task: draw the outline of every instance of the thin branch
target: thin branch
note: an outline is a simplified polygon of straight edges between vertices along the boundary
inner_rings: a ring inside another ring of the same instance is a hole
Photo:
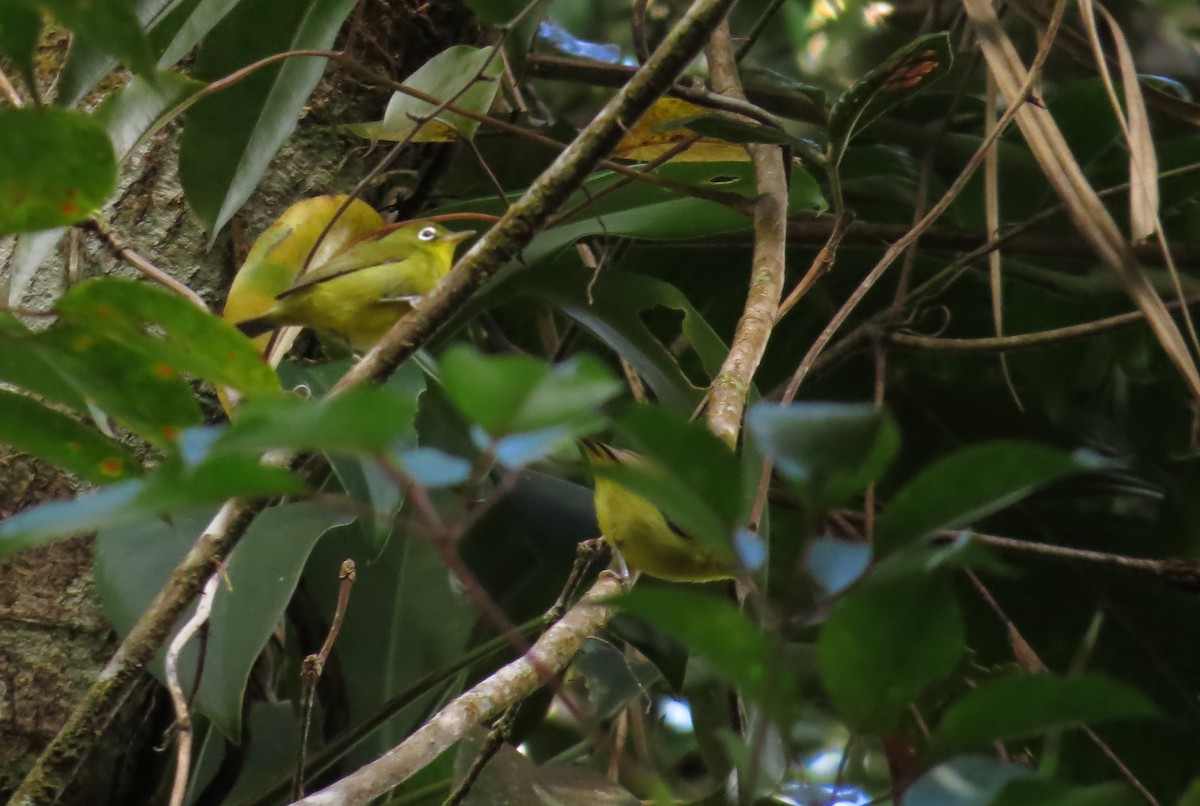
[[[782,401],[786,404],[792,401],[817,358],[858,305],[896,258],[940,217],[965,187],[986,156],[987,151],[1023,108],[1044,60],[1048,55],[1065,7],[1065,0],[1057,0],[1052,20],[1055,24],[1045,34],[1033,63],[1017,96],[1019,100],[1011,104],[994,128],[981,142],[953,183],[922,219],[888,249],[823,330],[801,362],[785,389]]]
[[[178,670],[179,657],[186,644],[207,621],[212,609],[221,578],[220,570],[212,574],[205,585],[194,614],[180,629],[170,644],[164,660],[166,682],[176,717],[177,742],[176,765],[169,806],[183,806],[186,797],[192,751],[193,727],[189,712],[188,701],[179,679]]]
[[[90,233],[113,252],[118,258],[127,262],[139,271],[147,278],[173,291],[191,302],[202,310],[208,311],[206,303],[195,291],[155,265],[127,244],[113,231],[111,227],[98,216],[93,216],[75,226]]]
[[[1139,310],[1074,325],[1043,331],[999,337],[971,338],[949,338],[924,336],[898,331],[888,332],[885,338],[891,343],[906,348],[938,352],[985,355],[1055,345],[1100,334],[1139,323],[1145,321],[1145,313]],[[1177,302],[1172,301],[1167,308],[1182,308]],[[1195,305],[1199,300],[1193,298],[1188,301],[1188,305]]]
[[[756,144],[746,146],[754,165],[758,194],[755,206],[755,237],[749,288],[743,313],[736,328],[729,351],[710,388],[707,422],[709,429],[730,447],[736,446],[748,393],[777,318],[785,276],[788,187],[782,150],[779,146]],[[712,34],[707,53],[714,87],[724,95],[740,99],[744,97],[734,55],[728,21],[723,21]]]
[[[621,591],[621,580],[608,572],[602,574],[583,599],[537,641],[528,654],[506,665],[455,699],[400,744],[377,759],[324,789],[297,802],[295,806],[358,806],[385,794],[422,769],[458,741],[474,726],[504,711],[507,707],[528,697],[543,684],[539,668],[560,672],[581,649],[585,641],[608,621],[613,613],[604,603]]]
[[[53,803],[67,786],[119,707],[167,639],[175,623],[203,586],[213,575],[213,565],[225,557],[266,504],[265,500],[247,501],[236,499],[226,502],[124,639],[113,656],[97,676],[60,731],[45,749],[12,797],[11,804],[22,806]]]
[[[292,795],[293,799],[303,798],[307,748],[312,712],[316,696],[316,690],[329,656],[343,624],[352,588],[356,578],[356,568],[353,559],[346,559],[341,565],[339,571],[339,589],[333,617],[323,645],[317,653],[308,655],[302,663],[301,727]]]
[[[1015,657],[1026,668],[1035,673],[1044,672],[1048,670],[1044,663],[991,593],[974,572],[967,570],[967,575],[981,596],[1006,628]],[[1159,801],[1147,790],[1145,786],[1104,741],[1090,727],[1084,726],[1083,731],[1093,743],[1114,765],[1123,776],[1151,806],[1160,806]]]

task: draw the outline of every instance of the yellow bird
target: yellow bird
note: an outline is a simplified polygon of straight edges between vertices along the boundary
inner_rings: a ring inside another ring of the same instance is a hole
[[[733,562],[684,532],[665,517],[655,505],[609,478],[596,473],[594,503],[598,522],[604,537],[631,567],[649,575],[670,581],[699,583],[734,578],[737,572]],[[614,448],[594,440],[584,440],[579,444],[593,468],[614,464],[635,465],[646,460],[631,452]]]
[[[417,220],[389,226],[355,241],[329,260],[300,276],[292,286],[276,296],[272,309],[259,316],[234,323],[246,335],[253,337],[285,325],[298,325],[331,333],[343,339],[356,351],[365,351],[371,347],[425,295],[431,291],[451,270],[457,245],[474,232],[453,232],[432,221]]]

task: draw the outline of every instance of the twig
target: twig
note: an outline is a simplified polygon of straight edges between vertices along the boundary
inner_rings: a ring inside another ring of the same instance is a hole
[[[179,679],[178,668],[179,656],[186,644],[209,618],[221,579],[221,571],[213,573],[205,584],[194,614],[180,629],[169,645],[164,661],[166,684],[171,697],[176,717],[177,741],[176,766],[169,806],[184,806],[189,777],[193,734],[193,727],[189,712],[188,701]]]
[[[755,168],[758,195],[755,206],[755,238],[750,284],[743,313],[736,328],[729,351],[710,388],[707,422],[709,429],[730,447],[736,446],[747,396],[776,320],[785,277],[786,237],[788,190],[782,149],[778,146],[755,144],[746,146]],[[733,50],[728,21],[723,21],[712,34],[707,53],[714,87],[724,95],[740,99],[744,98]]]
[[[303,689],[301,697],[301,727],[292,797],[299,800],[304,794],[305,769],[308,739],[311,723],[311,718],[317,687],[334,644],[340,632],[348,606],[351,590],[356,579],[356,568],[353,559],[345,559],[339,570],[339,587],[335,610],[327,635],[318,653],[307,655],[302,663],[301,676]]]
[[[10,801],[14,806],[53,803],[71,780],[80,763],[87,755],[120,705],[168,637],[176,621],[209,579],[215,562],[226,556],[267,502],[231,500],[223,506],[127,635],[110,660],[97,676],[62,728],[42,753]]]
[[[1022,109],[1044,61],[1048,54],[1064,10],[1066,0],[1057,0],[1053,17],[1054,25],[1046,32],[1019,94],[1020,101],[1011,104],[994,128],[981,142],[953,183],[922,219],[888,249],[823,330],[801,362],[785,389],[782,401],[786,404],[792,401],[816,359],[885,271],[900,254],[940,217],[966,186],[969,180],[985,158],[987,151]]]
[[[76,225],[94,236],[115,253],[117,257],[127,262],[149,279],[162,285],[190,301],[202,310],[208,311],[206,303],[196,292],[155,265],[128,245],[113,231],[111,227],[98,216],[94,216]]]
[[[404,317],[334,388],[339,391],[369,379],[383,378],[408,357],[460,308],[462,303],[516,255],[536,232],[613,147],[698,52],[709,32],[727,12],[733,0],[696,0],[678,23],[671,29],[643,67],[612,98],[570,144],[501,218],[457,263],[448,277],[424,299],[418,315]]]
[[[506,665],[455,699],[400,744],[377,759],[324,789],[296,802],[296,806],[355,806],[365,804],[398,786],[462,738],[469,729],[533,693],[543,683],[538,666],[557,672],[562,670],[582,647],[585,641],[607,622],[613,612],[603,603],[620,592],[621,582],[615,574],[603,573],[582,600],[536,642],[528,654]]]
[[[1088,337],[1136,324],[1145,320],[1145,314],[1139,310],[1070,326],[1043,331],[999,337],[971,338],[948,338],[924,336],[897,331],[888,332],[885,337],[890,343],[906,348],[939,352],[967,354],[993,354],[1053,345]],[[1175,300],[1168,304],[1169,309],[1182,307]],[[1188,302],[1193,305],[1200,301],[1193,297]]]
[[[0,64],[0,94],[15,108],[22,108],[25,104],[6,73]]]
[[[1005,626],[1016,658],[1026,668],[1035,673],[1046,672],[1048,669],[1032,647],[1024,638],[1015,624],[995,599],[991,593],[974,572],[967,570],[967,575],[981,596]],[[1083,726],[1084,732],[1093,743],[1114,765],[1123,776],[1151,806],[1160,806],[1159,802],[1107,744],[1089,727]]]
[[[648,60],[650,51],[646,34],[645,17],[648,0],[633,0],[631,7],[631,35],[635,53],[640,64],[644,64]]]
[[[496,720],[485,741],[462,780],[446,800],[442,806],[459,806],[467,796],[488,763],[500,751],[511,732],[514,721],[519,709],[519,703],[511,706]]]
[[[746,38],[739,46],[735,55],[736,61],[740,63],[754,45],[783,5],[784,0],[772,0],[762,12],[752,27]]]

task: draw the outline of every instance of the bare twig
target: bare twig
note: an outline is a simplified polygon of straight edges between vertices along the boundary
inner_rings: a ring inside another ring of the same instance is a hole
[[[192,289],[155,265],[128,245],[112,230],[110,226],[96,215],[76,225],[92,234],[121,259],[127,262],[149,279],[173,291],[191,302],[201,309],[207,311],[208,307],[202,298]]]
[[[301,699],[301,726],[292,796],[295,800],[303,797],[308,738],[311,724],[311,718],[317,687],[334,644],[340,632],[348,606],[351,590],[356,579],[356,568],[353,559],[345,559],[339,570],[339,588],[334,615],[322,646],[318,652],[307,656],[302,663],[301,675],[303,688]]]
[[[513,723],[518,712],[519,704],[508,707],[495,722],[485,741],[462,780],[446,800],[442,806],[459,806],[469,793],[488,763],[500,751],[512,730]]]
[[[221,578],[221,572],[217,571],[211,575],[205,585],[194,614],[180,629],[169,645],[164,661],[166,685],[170,694],[176,717],[177,742],[176,765],[169,806],[184,806],[190,770],[193,730],[187,699],[179,679],[178,668],[179,657],[185,645],[207,621],[212,609]]]

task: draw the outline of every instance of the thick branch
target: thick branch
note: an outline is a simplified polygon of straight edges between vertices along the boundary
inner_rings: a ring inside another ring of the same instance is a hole
[[[728,355],[711,386],[707,419],[709,428],[728,445],[736,447],[747,396],[754,375],[764,354],[777,314],[785,277],[788,190],[782,148],[770,145],[749,145],[748,149],[755,168],[758,195],[755,207],[755,237],[750,283],[744,310],[735,332]],[[713,34],[707,51],[714,89],[724,95],[740,98],[744,97],[735,59],[728,22],[723,22]]]

